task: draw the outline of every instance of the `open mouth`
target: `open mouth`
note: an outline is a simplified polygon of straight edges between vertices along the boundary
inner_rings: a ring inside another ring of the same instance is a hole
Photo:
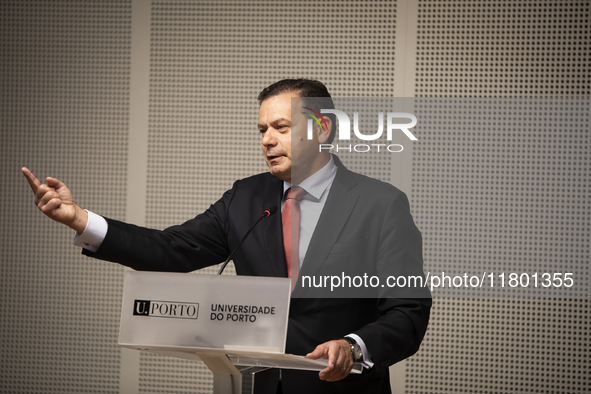
[[[267,155],[267,160],[271,162],[272,161],[281,157],[283,156],[280,155]]]

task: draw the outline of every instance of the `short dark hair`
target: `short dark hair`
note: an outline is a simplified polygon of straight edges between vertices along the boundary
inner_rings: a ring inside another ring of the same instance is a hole
[[[274,83],[262,90],[258,97],[259,105],[267,99],[283,93],[293,92],[298,94],[302,99],[305,106],[318,111],[321,109],[334,109],[334,104],[330,94],[324,84],[320,81],[308,79],[285,79]],[[327,142],[330,143],[333,141],[336,131],[336,116],[333,114],[324,114],[332,120],[332,130]]]

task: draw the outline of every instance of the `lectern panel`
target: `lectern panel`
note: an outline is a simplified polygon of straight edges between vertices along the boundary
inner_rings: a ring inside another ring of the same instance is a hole
[[[247,277],[145,272],[126,272],[119,345],[146,350],[151,347],[180,347],[234,350],[238,349],[274,353],[284,353],[290,294],[290,279],[284,278]]]

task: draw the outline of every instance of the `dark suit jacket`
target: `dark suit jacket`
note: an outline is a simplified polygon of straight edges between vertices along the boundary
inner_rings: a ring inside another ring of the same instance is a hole
[[[283,371],[283,392],[331,393],[390,392],[387,367],[417,352],[426,330],[431,302],[428,291],[419,298],[410,299],[390,298],[305,298],[317,295],[301,287],[301,278],[306,275],[331,275],[345,271],[348,275],[358,273],[376,274],[384,280],[385,275],[423,275],[421,236],[411,217],[407,197],[391,185],[348,171],[335,156],[338,171],[306,255],[291,301],[286,353],[305,355],[321,343],[355,332],[363,339],[376,365],[361,375],[351,375],[337,384],[320,381],[316,372]],[[182,224],[160,231],[143,228],[108,219],[109,228],[103,243],[95,253],[84,250],[85,255],[120,263],[137,270],[188,272],[219,263],[225,259],[264,210],[271,205],[280,206],[284,182],[268,173],[264,173],[239,181],[204,213]],[[232,258],[239,275],[287,277],[281,227],[281,215],[277,214],[263,220],[253,231]],[[268,372],[267,390],[274,393],[279,372]]]

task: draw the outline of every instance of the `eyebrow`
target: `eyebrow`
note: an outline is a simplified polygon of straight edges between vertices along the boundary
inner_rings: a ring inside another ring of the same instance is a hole
[[[272,125],[275,125],[282,122],[287,122],[291,124],[291,122],[289,119],[283,118],[280,118],[276,119],[269,123]],[[263,129],[267,127],[266,126],[265,124],[260,124],[260,123],[257,125],[259,129]]]

